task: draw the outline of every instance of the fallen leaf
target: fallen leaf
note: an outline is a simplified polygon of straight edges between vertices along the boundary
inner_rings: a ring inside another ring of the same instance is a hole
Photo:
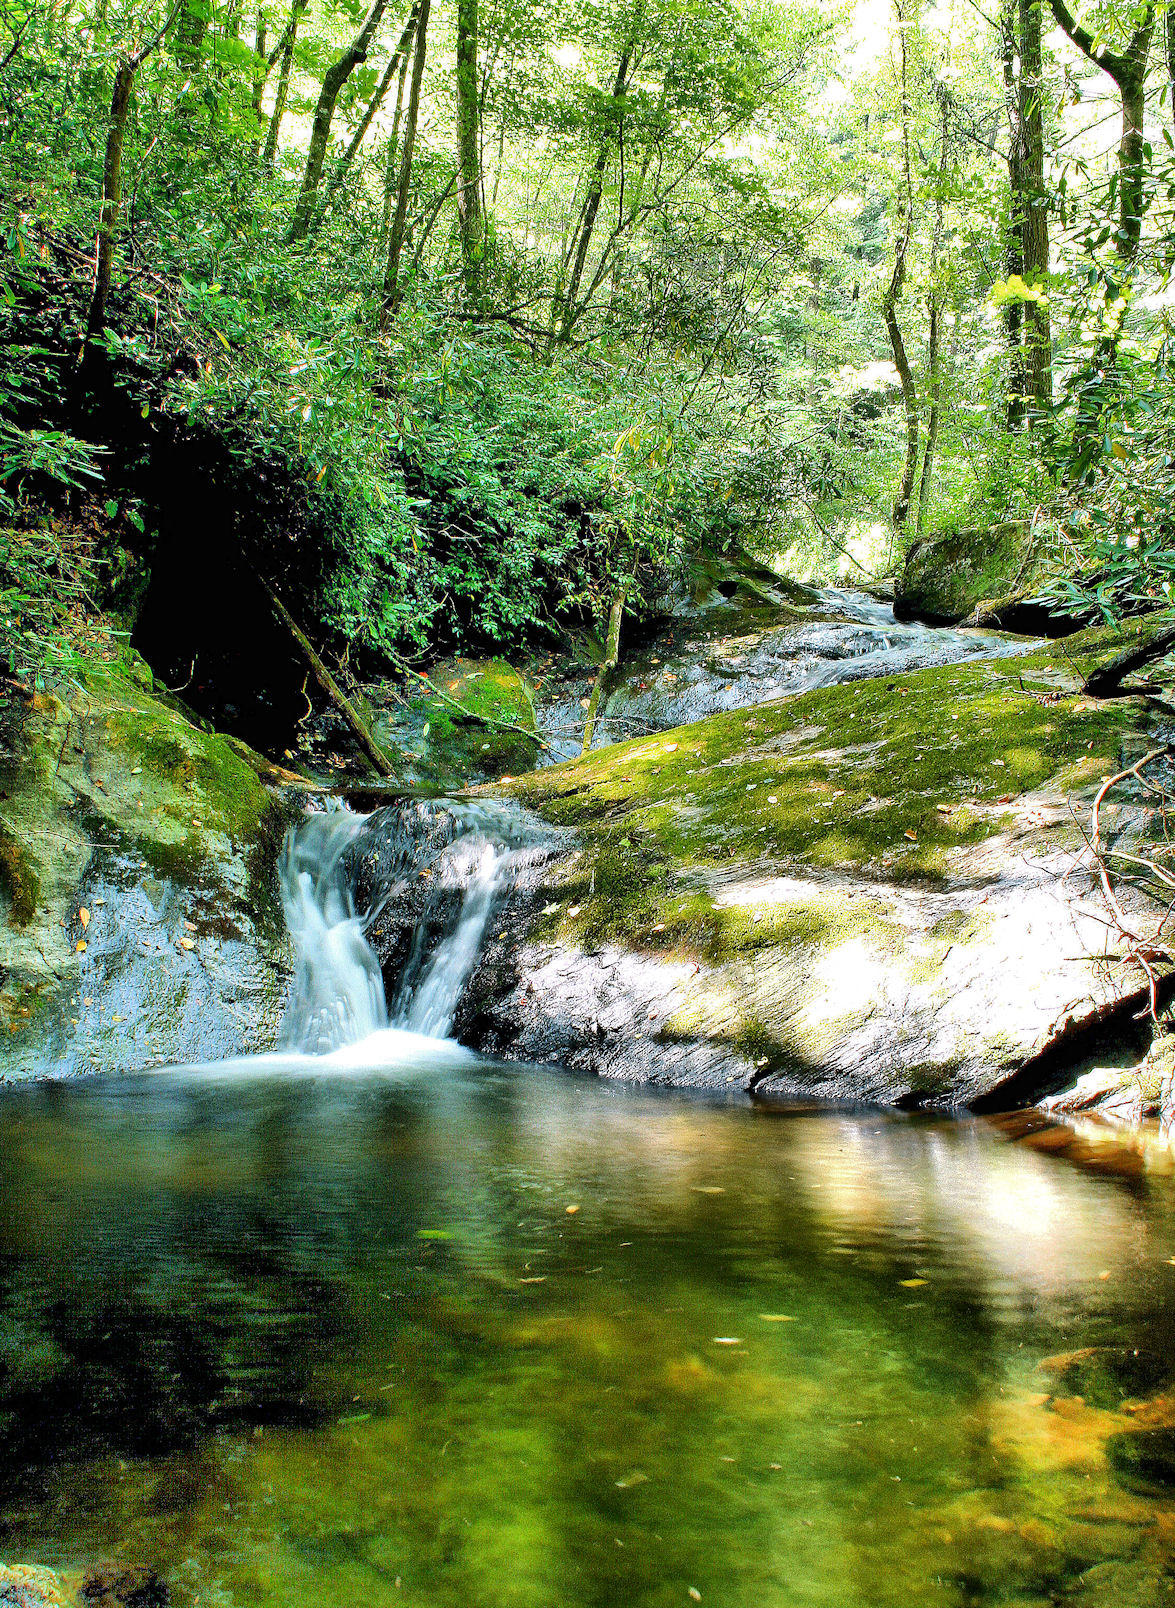
[[[712,1343],[722,1345],[736,1345],[741,1344],[741,1337],[714,1337]]]
[[[194,940],[186,936],[181,936],[178,941],[181,948],[185,950],[192,950],[195,946]]]
[[[927,1284],[928,1280],[916,1277],[899,1281],[902,1287],[911,1289],[915,1288],[919,1288]]]
[[[571,1204],[566,1207],[565,1210],[566,1215],[573,1215],[579,1212],[580,1208],[578,1204]]]
[[[75,948],[76,952],[81,952],[87,949],[87,945],[86,940],[80,938],[76,943]]]
[[[620,1489],[627,1489],[648,1481],[648,1476],[640,1470],[636,1470],[615,1482],[616,1487]]]
[[[702,1600],[700,1591],[698,1589],[692,1586],[688,1588],[688,1595],[695,1601],[699,1602]]]
[[[908,840],[917,841],[917,835],[915,831],[911,830],[906,830],[904,835]]]
[[[90,911],[83,907],[79,908],[78,917],[83,930],[87,928],[90,920]]]
[[[794,1318],[789,1315],[779,1314],[760,1314],[760,1320],[770,1322],[787,1322],[794,1321]]]

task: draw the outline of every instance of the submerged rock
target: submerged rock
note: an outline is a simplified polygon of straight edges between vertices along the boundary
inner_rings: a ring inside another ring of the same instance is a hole
[[[52,1570],[34,1565],[22,1564],[7,1566],[0,1564],[0,1608],[66,1608],[67,1599],[62,1593],[60,1579]]]
[[[1100,909],[1078,819],[1101,779],[1144,751],[1150,714],[1138,700],[1094,701],[1080,696],[1064,655],[1044,648],[1024,660],[964,664],[810,692],[785,702],[721,715],[521,778],[509,791],[554,825],[575,830],[579,848],[560,856],[500,914],[457,1024],[467,1042],[499,1054],[554,1060],[607,1075],[689,1085],[750,1089],[761,1095],[949,1106],[1024,1103],[1063,1083],[1093,1034],[1138,1009],[1145,985],[1138,971],[1121,963]],[[1115,834],[1143,831],[1145,811],[1128,805],[1105,817]],[[1103,631],[1078,642],[1085,659],[1116,650],[1121,640]]]
[[[198,728],[153,689],[149,670],[135,657],[83,666],[73,682],[7,711],[0,775],[0,1076],[137,1067],[169,1059],[213,1057],[268,1043],[285,990],[285,945],[273,873],[281,814],[242,747]]]

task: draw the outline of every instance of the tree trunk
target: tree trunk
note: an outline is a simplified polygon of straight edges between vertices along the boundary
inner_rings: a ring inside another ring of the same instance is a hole
[[[1026,213],[1024,132],[1021,95],[1016,80],[1016,0],[1007,0],[1001,12],[1001,48],[1005,102],[1009,133],[1008,159],[1009,201],[1009,223],[1005,241],[1004,264],[1006,278],[1024,275],[1024,224]],[[1023,325],[1024,303],[1010,296],[1003,309],[1008,355],[1008,370],[1005,421],[1007,432],[1016,433],[1024,422],[1027,382],[1023,350]]]
[[[309,232],[311,217],[325,161],[333,113],[340,93],[356,67],[366,59],[367,53],[386,6],[387,0],[374,0],[372,7],[354,39],[326,71],[314,113],[306,162],[300,191],[286,236],[287,243],[294,243],[305,238]]]
[[[478,0],[457,0],[457,131],[458,165],[457,203],[465,292],[475,305],[480,299],[485,265],[485,221],[482,205],[482,184],[480,150],[480,124],[477,63],[478,35]]]
[[[579,311],[575,306],[602,195],[604,178],[612,143],[610,131],[606,131],[601,141],[597,159],[592,171],[579,226],[574,258],[564,294],[557,334],[560,342],[569,341]],[[630,40],[621,56],[612,92],[613,105],[620,108],[627,86],[628,73],[635,41]]]
[[[402,291],[399,281],[399,269],[406,229],[414,148],[427,43],[427,31],[431,0],[420,0],[420,5],[406,118],[396,208],[392,223],[384,282],[381,326],[386,329],[402,298]]]
[[[108,121],[100,211],[95,254],[95,280],[79,362],[83,372],[92,365],[96,339],[105,328],[105,314],[111,283],[115,240],[122,192],[122,156],[134,78],[140,66],[161,43],[178,16],[182,0],[177,0],[157,32],[132,56],[122,58],[116,69]]]
[[[619,660],[619,645],[622,617],[627,595],[627,586],[622,584],[615,593],[611,606],[607,631],[605,655],[594,683],[590,697],[581,752],[586,754],[591,748],[600,705],[611,677],[617,668]]]
[[[288,95],[298,23],[308,4],[308,0],[292,0],[291,12],[280,48],[281,62],[274,106],[266,136],[262,159],[263,167],[271,171],[275,162],[278,143]]]
[[[1119,89],[1122,111],[1122,129],[1119,147],[1119,209],[1118,252],[1128,268],[1132,266],[1138,247],[1144,203],[1145,158],[1143,124],[1145,105],[1145,80],[1156,15],[1156,0],[1147,0],[1138,26],[1122,53],[1099,46],[1093,34],[1077,22],[1063,0],[1049,0],[1055,20],[1082,53],[1113,80]]]
[[[895,7],[898,24],[901,72],[901,112],[902,186],[899,192],[898,217],[901,229],[895,242],[894,268],[882,304],[883,315],[901,387],[906,417],[906,447],[903,467],[892,511],[892,524],[895,537],[902,533],[910,510],[919,453],[920,427],[917,393],[896,311],[906,277],[908,253],[912,232],[913,192],[910,146],[911,105],[909,99],[907,53],[905,29],[906,20],[898,2]]]
[[[96,253],[95,279],[81,356],[83,369],[91,363],[95,340],[105,328],[105,312],[111,284],[115,237],[119,214],[122,184],[122,155],[134,78],[138,63],[129,58],[123,58],[116,69],[109,116]]]
[[[404,95],[411,58],[406,52],[400,67],[393,124],[387,147],[383,204],[379,234],[377,260],[385,259],[393,204],[397,188],[399,135],[404,106]]]
[[[1020,46],[1019,120],[1023,139],[1023,181],[1025,204],[1022,215],[1022,271],[1027,284],[1047,294],[1049,267],[1048,199],[1045,188],[1041,0],[1019,0],[1021,41]],[[1035,420],[1049,413],[1052,401],[1052,360],[1049,303],[1030,301],[1024,305],[1025,365],[1026,392]]]
[[[369,101],[349,143],[333,172],[316,222],[320,223],[326,215],[390,86],[402,63],[406,68],[412,39],[416,28],[419,6],[418,0],[414,1],[408,20],[382,77]]]
[[[252,104],[256,123],[256,130],[253,141],[252,154],[255,162],[260,151],[262,130],[264,126],[262,103],[267,72],[265,58],[267,27],[263,4],[259,4],[258,9],[254,45],[257,61],[254,68]]]

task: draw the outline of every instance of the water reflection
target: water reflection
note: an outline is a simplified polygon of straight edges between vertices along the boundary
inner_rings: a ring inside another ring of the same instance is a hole
[[[162,1569],[178,1602],[242,1604],[647,1605],[704,1603],[914,1608],[924,1604],[1165,1601],[1169,1508],[1161,1488],[1127,1488],[1107,1468],[1105,1443],[1163,1405],[1084,1400],[1071,1367],[1041,1361],[1089,1345],[1171,1354],[1171,1185],[1164,1176],[1091,1173],[984,1123],[838,1113],[781,1116],[468,1060],[439,1067],[405,1057],[395,1075],[207,1077],[197,1072],[11,1093],[0,1104],[0,1552],[69,1569],[108,1554]]]

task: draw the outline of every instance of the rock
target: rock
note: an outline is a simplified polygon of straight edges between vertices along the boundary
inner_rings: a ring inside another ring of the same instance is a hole
[[[1158,1492],[1166,1494],[1175,1486],[1175,1428],[1160,1427],[1127,1431],[1111,1437],[1106,1444],[1106,1454],[1110,1465],[1123,1483],[1146,1494]]]
[[[987,600],[1017,594],[1025,563],[1024,530],[1020,523],[1007,522],[980,529],[949,530],[913,543],[895,583],[894,614],[901,620],[920,619],[932,624],[953,624],[963,620]]]
[[[1172,1364],[1161,1355],[1143,1347],[1086,1347],[1073,1352],[1045,1359],[1039,1366],[1054,1379],[1054,1394],[1058,1396],[1079,1396],[1096,1408],[1116,1409],[1126,1400],[1139,1400],[1153,1396],[1170,1382],[1173,1374]]]
[[[418,685],[410,700],[376,722],[376,741],[407,759],[403,778],[452,787],[528,770],[535,764],[539,747],[533,696],[525,676],[502,660],[455,659],[435,666],[429,673],[430,681],[447,696],[443,698]],[[468,713],[454,707],[459,703]]]
[[[0,1563],[0,1608],[65,1608],[67,1599],[63,1596],[58,1576],[50,1569],[24,1564],[6,1566]]]
[[[507,791],[555,826],[575,831],[579,849],[556,857],[498,918],[457,1024],[466,1041],[497,1054],[558,1061],[607,1075],[796,1096],[938,1106],[1023,1104],[1061,1086],[1093,1034],[1139,1008],[1140,977],[1104,958],[1105,934],[1082,836],[1073,818],[1126,750],[1142,752],[1148,715],[1138,702],[1081,700],[1062,653],[1045,648],[1022,660],[958,665],[819,691],[624,744],[518,780]],[[1124,809],[1114,830],[1128,831],[1136,816]]]
[[[85,1575],[79,1594],[80,1602],[87,1608],[167,1608],[171,1600],[169,1588],[161,1577],[149,1568],[112,1564],[93,1569]]]
[[[142,663],[127,657],[83,666],[74,681],[7,715],[0,770],[0,1076],[134,1067],[182,1057],[215,1057],[267,1042],[286,992],[285,941],[277,900],[274,866],[283,810],[235,745],[197,728],[180,710],[145,688]]]

